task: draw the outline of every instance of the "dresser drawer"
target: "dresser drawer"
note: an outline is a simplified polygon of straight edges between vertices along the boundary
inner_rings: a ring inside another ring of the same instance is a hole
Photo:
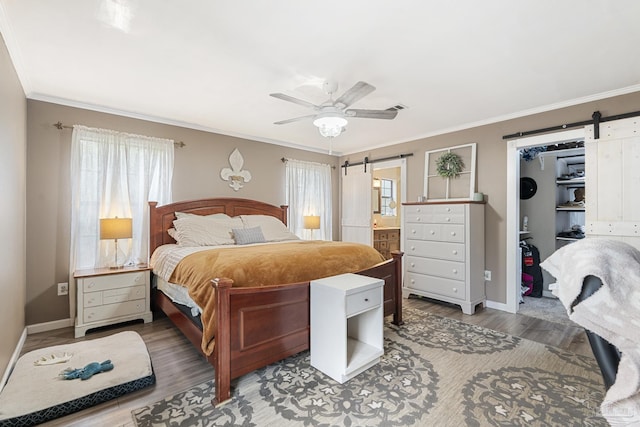
[[[405,288],[431,294],[464,300],[466,299],[465,283],[460,281],[420,274],[411,272],[407,272],[405,279]]]
[[[438,241],[460,243],[464,243],[465,230],[464,225],[432,224],[417,224],[408,224],[409,228],[407,231],[407,239],[412,240],[419,240]]]
[[[407,264],[407,271],[452,279],[457,280],[465,280],[466,274],[465,263],[435,259],[417,257],[413,256],[407,256],[406,262]]]
[[[465,261],[465,248],[464,244],[457,243],[437,242],[431,242],[416,240],[408,240],[405,249],[406,254],[418,256],[425,258],[431,258],[462,262]]]
[[[84,307],[91,307],[106,304],[110,304],[133,300],[142,299],[146,298],[146,286],[144,285],[112,289],[100,292],[88,292],[84,294]]]
[[[420,205],[418,206],[408,206],[405,212],[406,218],[406,222],[411,223],[440,223],[445,224],[449,223],[458,224],[464,224],[465,216],[464,205]]]
[[[378,306],[382,303],[382,294],[379,287],[352,294],[346,296],[346,316],[349,317]]]
[[[87,308],[84,309],[83,318],[83,322],[93,322],[108,319],[113,319],[122,316],[141,313],[145,312],[145,299],[139,299],[141,300],[128,301],[115,304],[110,304]]]
[[[137,285],[147,285],[146,280],[148,275],[144,272],[133,272],[127,273],[82,278],[82,291],[86,293],[89,292],[96,292],[126,287],[131,287]]]

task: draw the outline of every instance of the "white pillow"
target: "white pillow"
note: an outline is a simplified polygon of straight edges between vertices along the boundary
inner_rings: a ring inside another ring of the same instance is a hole
[[[174,227],[176,229],[175,238],[179,246],[206,246],[229,245],[236,244],[232,232],[232,228],[242,228],[243,224],[241,218],[232,218],[222,214],[225,217],[217,216],[206,216],[192,215],[184,216],[173,221]]]
[[[240,215],[245,228],[249,228],[260,227],[267,242],[272,242],[290,240],[299,240],[299,238],[286,227],[282,221],[274,217],[266,215]]]

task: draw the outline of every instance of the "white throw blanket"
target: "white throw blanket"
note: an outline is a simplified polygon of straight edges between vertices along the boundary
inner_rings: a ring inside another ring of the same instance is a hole
[[[563,303],[571,320],[602,337],[617,347],[622,354],[615,382],[608,391],[601,406],[602,414],[611,425],[640,425],[640,251],[623,242],[596,238],[587,238],[562,247],[540,265],[557,279],[557,288],[552,291]],[[574,302],[581,292],[584,278],[590,275],[598,277],[603,283],[602,287],[583,302],[573,306]]]

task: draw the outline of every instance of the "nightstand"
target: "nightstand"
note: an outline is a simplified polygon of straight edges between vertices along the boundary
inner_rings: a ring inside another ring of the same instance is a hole
[[[93,269],[76,271],[74,275],[77,287],[77,315],[75,327],[75,338],[84,336],[89,329],[127,321],[141,319],[146,323],[151,322],[153,318],[150,309],[150,267],[131,267],[120,269]]]
[[[310,281],[310,307],[311,321],[310,364],[340,383],[347,381],[377,363],[383,354],[383,279],[348,273],[317,280]]]

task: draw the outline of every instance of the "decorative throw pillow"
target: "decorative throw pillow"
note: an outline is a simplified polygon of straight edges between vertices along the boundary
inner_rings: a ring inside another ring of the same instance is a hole
[[[242,227],[242,222],[240,218],[232,218],[224,215],[224,217],[214,216],[208,216],[188,215],[172,221],[176,232],[174,238],[180,246],[207,246],[230,245],[235,244],[232,233],[233,228]]]
[[[291,240],[300,240],[300,238],[290,231],[284,223],[278,219],[274,217],[266,215],[240,215],[245,228],[260,227],[267,242],[271,242]]]
[[[233,233],[235,240],[236,244],[241,245],[256,243],[262,243],[266,242],[265,238],[262,231],[261,227],[257,226],[258,227],[247,228],[233,229]]]

